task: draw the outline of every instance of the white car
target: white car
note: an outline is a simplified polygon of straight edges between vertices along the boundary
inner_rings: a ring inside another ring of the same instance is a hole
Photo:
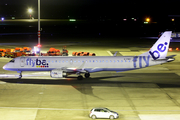
[[[117,112],[112,111],[107,108],[95,108],[91,109],[89,116],[93,119],[100,118],[107,118],[112,119],[120,117],[119,116]]]

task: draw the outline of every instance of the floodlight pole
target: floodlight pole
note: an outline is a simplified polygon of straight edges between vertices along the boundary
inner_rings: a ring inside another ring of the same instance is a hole
[[[40,45],[40,0],[38,0],[38,45]]]

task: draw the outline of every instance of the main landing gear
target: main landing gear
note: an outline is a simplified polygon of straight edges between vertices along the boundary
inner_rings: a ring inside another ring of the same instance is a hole
[[[85,73],[84,76],[85,78],[89,78],[90,77],[90,73],[86,72],[88,73]],[[81,76],[80,74],[77,78],[78,80],[82,80],[83,78],[82,74]]]
[[[22,71],[17,71],[19,74],[18,80],[19,79],[23,78],[22,77]]]

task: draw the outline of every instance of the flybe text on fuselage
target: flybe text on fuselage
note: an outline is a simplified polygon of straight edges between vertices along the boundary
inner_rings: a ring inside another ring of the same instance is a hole
[[[138,60],[139,57],[139,67],[142,68],[143,67],[142,63],[142,61],[144,61],[146,65],[144,67],[148,67],[149,65],[149,63],[150,55],[146,56],[135,56],[133,59],[133,64],[134,68],[137,68],[137,63],[136,63]]]
[[[150,56],[150,55],[146,56],[137,56],[133,57],[132,62],[133,60],[132,64],[132,67],[137,68],[147,67],[149,66]],[[27,58],[26,60],[26,64],[27,66],[36,67],[45,68],[49,67],[49,64],[46,59],[41,60],[37,58],[35,59]],[[129,60],[129,62],[131,58],[117,57],[116,58],[119,62],[119,59],[124,59],[125,61]],[[103,65],[101,66],[101,64],[98,64],[98,65],[93,62],[92,61],[92,66],[95,65],[97,66],[95,67],[104,67]],[[111,62],[109,62],[109,64],[113,64],[115,63]],[[83,58],[79,58],[83,61],[85,61],[81,59]],[[85,67],[86,65],[88,63],[85,63]],[[116,62],[117,64],[119,63],[117,62]],[[111,59],[109,60],[111,61]]]
[[[166,47],[168,44],[166,41],[163,45],[162,43],[157,46],[157,50],[151,51],[149,51],[150,54],[155,61],[157,59],[160,58],[161,54],[162,53],[166,51]]]
[[[33,67],[49,67],[49,65],[44,58],[44,60],[35,59],[37,60],[32,60],[31,58],[27,58],[26,61],[26,65],[29,65]]]

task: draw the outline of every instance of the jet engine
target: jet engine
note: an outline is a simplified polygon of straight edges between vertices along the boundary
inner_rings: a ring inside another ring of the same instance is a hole
[[[62,70],[59,70],[55,69],[57,70],[53,70],[50,72],[50,76],[53,78],[62,78],[67,76],[67,73],[66,72]]]

